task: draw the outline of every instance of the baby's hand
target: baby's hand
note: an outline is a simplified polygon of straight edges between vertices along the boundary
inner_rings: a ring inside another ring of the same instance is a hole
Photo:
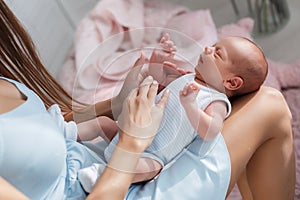
[[[184,107],[191,105],[191,104],[196,102],[196,98],[200,90],[200,85],[197,83],[193,81],[185,85],[185,86],[181,91],[180,89],[179,95],[181,103]]]

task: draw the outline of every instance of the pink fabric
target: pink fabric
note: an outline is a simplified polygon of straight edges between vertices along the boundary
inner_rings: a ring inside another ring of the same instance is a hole
[[[218,39],[221,39],[225,37],[232,36],[239,36],[247,38],[253,40],[251,33],[253,29],[254,24],[254,20],[251,18],[244,18],[235,23],[227,24],[217,29],[218,37]]]
[[[59,80],[68,92],[81,101],[89,103],[109,98],[114,95],[119,91],[123,79],[130,68],[139,55],[139,48],[157,45],[162,34],[163,28],[172,29],[173,33],[185,31],[183,33],[197,42],[200,46],[206,44],[210,45],[216,42],[217,38],[216,28],[211,16],[209,10],[190,11],[186,8],[166,1],[154,0],[149,1],[135,0],[102,0],[96,6],[80,23],[76,32],[74,42],[74,48],[71,52],[60,73]],[[195,51],[183,51],[190,53],[182,55],[188,59],[195,59],[199,54],[199,50]],[[159,27],[156,29],[147,29],[147,27]],[[176,34],[170,36],[176,41]],[[126,30],[132,30],[127,33]],[[187,44],[180,44],[183,46]],[[194,22],[189,24],[188,22]]]

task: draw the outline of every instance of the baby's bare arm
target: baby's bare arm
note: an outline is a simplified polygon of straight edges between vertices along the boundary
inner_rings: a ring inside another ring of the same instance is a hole
[[[201,137],[203,139],[208,140],[212,139],[222,130],[223,122],[226,116],[227,112],[226,104],[221,101],[215,101],[210,104],[205,110],[200,109],[196,101],[196,98],[200,90],[200,86],[195,82],[191,82],[184,87],[180,92],[180,99],[181,103],[184,108],[192,126]]]
[[[223,125],[223,123],[227,114],[227,107],[225,103],[225,102],[220,101],[216,101],[214,102],[213,102],[204,110],[203,115],[204,115],[203,119],[207,118],[208,119],[204,121],[203,126],[204,127],[199,126],[198,133],[199,135],[201,130],[203,131],[207,130],[206,138],[204,139],[211,139],[215,137],[222,129]],[[202,120],[202,118],[201,118],[198,120]],[[201,121],[200,122],[199,124],[201,124]]]
[[[220,101],[217,101],[210,104],[205,111],[201,110],[198,106],[193,105],[185,107],[185,110],[190,121],[193,127],[196,131],[201,137],[203,139],[208,140],[212,139],[221,131],[226,114],[226,104]]]
[[[104,116],[99,116],[101,117],[77,124],[78,132],[78,140],[81,141],[89,141],[95,139],[99,137],[103,138],[108,144],[117,133],[118,129],[117,125],[115,121],[109,118]]]

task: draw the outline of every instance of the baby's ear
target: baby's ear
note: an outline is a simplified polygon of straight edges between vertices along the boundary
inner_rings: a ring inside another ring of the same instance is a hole
[[[223,84],[226,89],[230,91],[235,91],[241,88],[244,83],[243,79],[239,76],[234,76],[226,80],[224,80]]]

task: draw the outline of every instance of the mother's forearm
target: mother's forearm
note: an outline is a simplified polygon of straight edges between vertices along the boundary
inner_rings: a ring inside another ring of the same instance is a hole
[[[129,136],[121,134],[121,138],[116,146],[112,155],[106,167],[87,199],[89,200],[96,199],[108,199],[123,200],[132,182],[135,175],[135,170],[140,157],[141,152],[143,152],[146,146],[142,148],[138,145],[134,145],[137,140]],[[122,136],[125,136],[127,139],[122,139]]]

